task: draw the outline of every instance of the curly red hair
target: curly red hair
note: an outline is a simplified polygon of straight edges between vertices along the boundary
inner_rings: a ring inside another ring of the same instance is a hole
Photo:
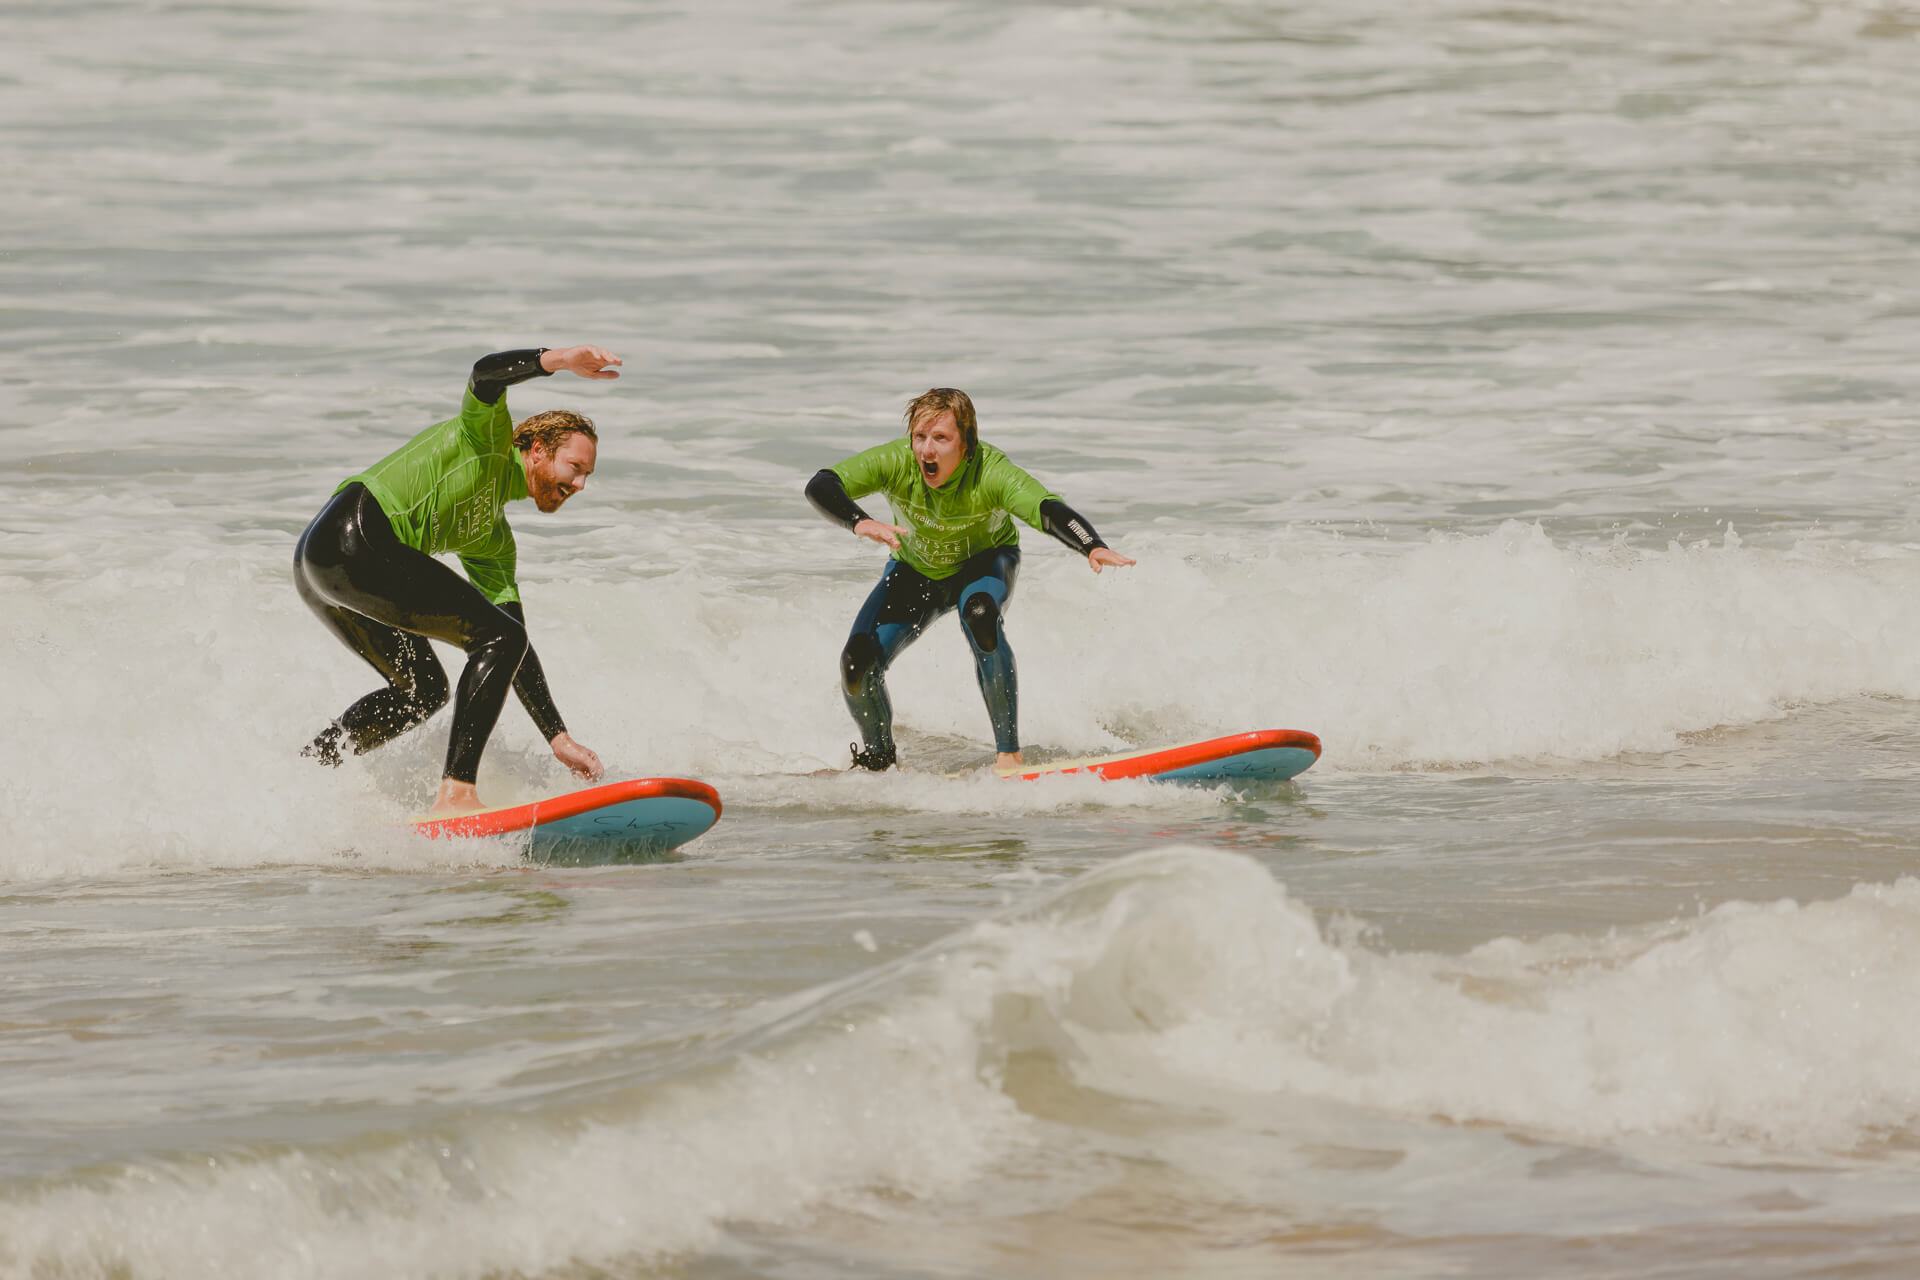
[[[525,453],[536,443],[544,444],[549,453],[556,452],[572,434],[581,434],[597,443],[597,433],[591,420],[581,414],[566,410],[548,410],[528,417],[516,426],[512,441],[514,448]]]

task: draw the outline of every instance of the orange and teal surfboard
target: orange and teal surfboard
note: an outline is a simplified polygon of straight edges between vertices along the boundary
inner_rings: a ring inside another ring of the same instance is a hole
[[[706,783],[687,779],[647,778],[608,783],[523,804],[411,822],[412,830],[434,838],[464,838],[530,833],[529,857],[539,862],[581,865],[645,860],[672,850],[709,830],[719,818],[723,808],[717,791]]]
[[[1003,778],[1033,779],[1052,775],[1087,773],[1111,780],[1138,778],[1198,785],[1215,785],[1238,782],[1274,782],[1287,780],[1308,769],[1319,757],[1322,745],[1315,734],[1297,730],[1258,730],[1190,743],[1105,756],[1065,760],[1001,771]]]

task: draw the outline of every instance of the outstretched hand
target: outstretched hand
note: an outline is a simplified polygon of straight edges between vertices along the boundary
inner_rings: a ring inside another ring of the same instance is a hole
[[[564,369],[586,378],[599,379],[617,378],[619,374],[615,367],[623,364],[619,358],[603,348],[591,345],[580,345],[562,349],[549,349],[541,355],[541,365],[549,372],[557,372]]]
[[[596,781],[602,776],[603,767],[596,753],[573,740],[568,732],[562,731],[549,742],[555,756],[578,777],[587,781]]]
[[[900,549],[901,539],[909,534],[908,529],[867,518],[854,525],[852,532],[861,537],[869,539],[887,546],[896,551]]]
[[[1120,554],[1109,547],[1095,547],[1088,555],[1089,565],[1096,574],[1100,573],[1103,565],[1117,567],[1135,565],[1135,561]]]

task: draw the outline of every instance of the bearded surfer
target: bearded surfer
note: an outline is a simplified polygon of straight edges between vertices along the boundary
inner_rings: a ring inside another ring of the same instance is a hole
[[[529,497],[540,512],[553,513],[585,486],[596,465],[597,435],[590,419],[567,410],[547,410],[514,425],[504,399],[508,386],[565,369],[587,379],[617,379],[620,359],[598,346],[518,350],[487,355],[474,364],[459,416],[426,429],[372,467],[343,481],[300,537],[294,552],[294,578],[301,598],[331,632],[379,673],[386,685],[354,703],[301,753],[338,766],[344,749],[361,755],[425,721],[450,699],[447,675],[427,640],[457,645],[468,655],[453,700],[452,728],[434,814],[480,809],[476,786],[479,761],[511,686],[557,758],[581,779],[595,780],[603,770],[596,754],[573,739],[553,702],[541,664],[529,644],[516,576],[516,548],[503,506]],[[466,577],[433,557],[447,553],[458,555]]]

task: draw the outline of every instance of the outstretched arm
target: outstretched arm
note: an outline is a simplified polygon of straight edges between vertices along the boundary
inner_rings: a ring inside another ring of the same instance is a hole
[[[1057,498],[1048,498],[1040,503],[1041,529],[1078,553],[1087,556],[1091,568],[1098,575],[1104,565],[1115,567],[1133,565],[1134,561],[1111,549],[1086,519]]]
[[[582,345],[563,349],[522,349],[491,354],[480,359],[473,367],[472,386],[476,398],[487,404],[496,404],[509,386],[535,377],[548,376],[564,368],[580,376],[597,379],[617,378],[620,359],[598,346]]]
[[[513,688],[543,737],[547,740],[556,757],[579,777],[589,781],[597,780],[603,772],[598,755],[571,738],[552,699],[537,653],[529,646],[514,678]],[[524,606],[516,600],[498,606],[525,627]]]

